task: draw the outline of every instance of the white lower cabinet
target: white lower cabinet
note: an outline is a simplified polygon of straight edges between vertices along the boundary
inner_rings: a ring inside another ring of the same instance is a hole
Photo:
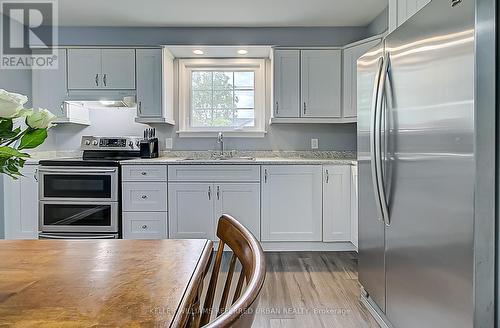
[[[351,197],[350,201],[351,213],[350,218],[351,216],[351,241],[354,246],[358,249],[358,168],[356,164],[351,167]]]
[[[167,212],[124,212],[122,217],[123,229],[123,239],[164,239],[168,236],[166,224],[167,220]]]
[[[323,242],[342,242],[351,240],[351,167],[348,165],[331,165],[327,166],[323,166]]]
[[[214,222],[214,205],[213,201],[214,193],[212,183],[182,183],[169,183],[168,188],[168,199],[170,211],[169,216],[169,237],[178,239],[189,238],[199,238],[214,239],[215,235]]]
[[[38,239],[38,219],[39,215],[38,196],[37,165],[26,164],[21,170],[22,176],[15,180],[5,175],[2,175],[3,183],[3,194],[4,200],[3,213],[5,228],[5,239]]]
[[[223,214],[228,214],[233,216],[246,227],[259,239],[260,232],[260,183],[201,183],[179,182],[169,184],[169,206],[170,210],[169,223],[170,238],[205,238],[215,240],[218,218]]]
[[[168,238],[167,219],[168,204],[167,193],[167,165],[122,165],[122,234],[124,239],[163,239]]]
[[[217,225],[218,218],[223,214],[228,214],[234,217],[250,231],[253,233],[256,238],[260,240],[260,183],[222,183],[215,185],[217,197],[216,202],[216,220],[215,225]]]
[[[261,237],[262,241],[322,241],[322,165],[269,165],[262,167],[262,222]]]

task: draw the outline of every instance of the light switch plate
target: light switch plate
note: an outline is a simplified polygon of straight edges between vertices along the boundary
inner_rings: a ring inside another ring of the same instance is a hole
[[[165,146],[166,144],[165,148],[168,149],[172,149],[173,147],[173,139],[171,138],[166,138],[165,141]]]
[[[311,149],[318,149],[319,147],[319,139],[315,138],[314,138],[312,139],[311,140]]]

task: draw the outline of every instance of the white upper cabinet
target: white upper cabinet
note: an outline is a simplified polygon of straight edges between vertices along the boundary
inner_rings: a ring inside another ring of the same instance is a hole
[[[138,117],[162,117],[162,104],[161,100],[162,82],[162,58],[161,49],[138,49],[136,53],[137,81],[137,97]]]
[[[274,101],[273,105],[274,111],[274,117],[296,118],[299,117],[300,89],[300,80],[300,50],[275,50],[273,62],[274,62]]]
[[[67,81],[66,58],[66,49],[57,49],[58,63],[58,69],[36,69],[32,70],[32,78],[33,108],[44,108],[49,110],[56,116],[61,117],[63,113],[62,108],[63,101],[66,100],[67,94]]]
[[[262,167],[262,230],[262,241],[321,241],[322,221],[322,165],[270,165]]]
[[[379,43],[382,39],[376,39],[371,41],[351,46],[349,46],[343,50],[343,118],[351,118],[354,122],[357,117],[357,60],[364,54]]]
[[[301,50],[301,93],[302,97],[301,108],[301,117],[328,118],[341,118],[341,61],[341,50]]]
[[[351,241],[351,206],[350,202],[351,194],[351,169],[349,165],[332,165],[323,167],[323,241],[328,242]]]
[[[432,0],[389,0],[389,32],[391,32],[396,28],[402,24],[421,9]]]
[[[135,49],[102,49],[102,76],[103,88],[112,89],[135,89]]]
[[[68,89],[100,89],[102,86],[101,51],[100,49],[68,49]]]
[[[135,49],[68,49],[68,89],[135,89]]]

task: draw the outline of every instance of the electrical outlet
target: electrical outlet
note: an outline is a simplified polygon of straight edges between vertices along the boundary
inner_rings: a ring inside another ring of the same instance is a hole
[[[318,149],[319,147],[319,139],[315,138],[314,138],[312,139],[311,140],[311,149]]]
[[[166,144],[165,148],[168,149],[172,149],[173,147],[173,139],[171,138],[166,138],[165,141],[165,146]]]

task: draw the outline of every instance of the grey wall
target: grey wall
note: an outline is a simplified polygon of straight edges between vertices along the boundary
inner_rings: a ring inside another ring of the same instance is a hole
[[[372,23],[368,25],[367,29],[369,35],[373,35],[380,34],[388,30],[389,10],[387,6],[375,19]]]
[[[276,28],[155,28],[99,27],[61,27],[59,31],[59,43],[65,45],[147,45],[182,44],[243,45],[270,45],[293,46],[326,46],[343,45],[366,37],[368,32],[366,27],[298,27]]]
[[[130,46],[176,44],[199,44],[232,45],[236,44],[255,45],[310,46],[339,46],[362,39],[368,35],[368,27],[344,28],[333,27],[317,28],[132,28],[62,27],[59,31],[59,45],[66,45],[86,46],[90,45],[101,46]],[[265,127],[268,132],[264,138],[226,138],[226,144],[228,148],[247,150],[310,150],[310,138],[319,138],[320,150],[356,150],[356,124],[279,124]],[[177,128],[166,125],[155,125],[162,145],[166,138],[173,138],[173,145],[175,150],[202,150],[213,149],[217,147],[213,138],[179,138],[176,133]],[[67,125],[55,128],[57,148],[66,150],[70,147],[79,145],[69,136],[86,134],[88,129],[76,126]]]

